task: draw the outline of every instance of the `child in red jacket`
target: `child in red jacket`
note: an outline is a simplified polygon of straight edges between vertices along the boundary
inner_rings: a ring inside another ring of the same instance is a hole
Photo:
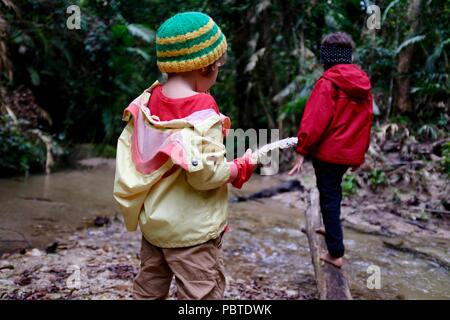
[[[364,162],[364,156],[369,146],[370,138],[370,130],[373,116],[372,107],[371,84],[369,78],[362,70],[352,63],[352,50],[354,45],[350,36],[342,32],[325,35],[320,50],[321,61],[326,71],[317,82],[306,105],[298,133],[297,158],[289,175],[299,172],[305,155],[312,155],[313,162],[320,198],[320,204],[325,230],[317,230],[325,235],[328,252],[321,255],[321,259],[338,267],[342,267],[344,251],[343,236],[340,218],[340,208],[342,196],[341,184],[343,176],[349,167],[356,168]]]

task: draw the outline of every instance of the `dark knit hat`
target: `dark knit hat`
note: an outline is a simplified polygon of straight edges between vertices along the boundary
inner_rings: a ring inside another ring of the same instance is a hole
[[[320,57],[321,63],[326,65],[337,64],[352,64],[352,48],[347,47],[329,46],[322,45],[320,48]]]

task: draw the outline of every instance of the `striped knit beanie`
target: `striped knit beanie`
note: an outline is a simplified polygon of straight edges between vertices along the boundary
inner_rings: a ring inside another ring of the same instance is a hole
[[[157,31],[156,38],[157,65],[161,72],[170,73],[186,72],[203,68],[217,61],[227,51],[227,43],[225,37],[215,22],[207,15],[200,12],[183,12],[175,15],[164,22]]]

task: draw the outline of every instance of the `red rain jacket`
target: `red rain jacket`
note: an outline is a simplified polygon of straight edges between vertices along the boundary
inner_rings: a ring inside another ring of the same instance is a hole
[[[299,140],[296,151],[303,155],[310,154],[321,161],[357,167],[364,162],[364,156],[369,146],[370,140],[370,130],[373,116],[372,97],[370,92],[371,84],[367,75],[354,64],[338,64],[325,71],[323,75],[317,82],[307,102],[297,135]]]

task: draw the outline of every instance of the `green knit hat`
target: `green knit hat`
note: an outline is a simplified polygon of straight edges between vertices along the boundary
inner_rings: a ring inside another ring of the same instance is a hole
[[[171,73],[184,72],[201,69],[217,61],[227,50],[227,43],[225,37],[215,22],[207,15],[200,12],[183,12],[175,15],[164,22],[157,31],[156,38],[157,64],[161,72]]]

